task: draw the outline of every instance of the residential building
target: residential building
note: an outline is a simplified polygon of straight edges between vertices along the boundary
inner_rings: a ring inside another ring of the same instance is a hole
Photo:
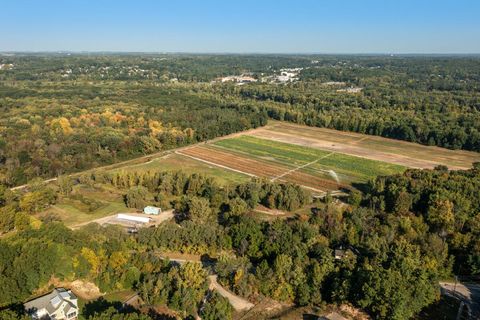
[[[25,309],[30,316],[35,320],[48,320],[52,319],[59,320],[73,320],[77,319],[79,311],[78,306],[78,300],[71,290],[67,290],[63,288],[57,288],[50,293],[30,301],[24,304]]]

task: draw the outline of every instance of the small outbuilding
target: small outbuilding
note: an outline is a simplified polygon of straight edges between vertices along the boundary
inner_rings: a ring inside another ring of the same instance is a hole
[[[143,211],[144,214],[154,215],[158,215],[162,212],[161,208],[152,206],[146,206]]]
[[[340,248],[341,249],[335,249],[334,251],[334,255],[335,259],[339,260],[343,259],[346,253],[346,251]]]

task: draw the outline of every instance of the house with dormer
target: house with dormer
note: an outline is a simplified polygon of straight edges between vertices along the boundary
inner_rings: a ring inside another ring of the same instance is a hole
[[[71,291],[63,288],[57,288],[50,293],[32,300],[24,304],[26,312],[35,320],[76,320],[79,312],[78,305],[78,299]]]

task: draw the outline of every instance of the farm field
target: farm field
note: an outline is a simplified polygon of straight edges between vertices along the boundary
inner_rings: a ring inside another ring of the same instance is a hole
[[[306,147],[269,140],[261,139],[250,136],[241,136],[233,138],[220,140],[208,145],[196,146],[179,151],[179,153],[205,163],[215,165],[225,169],[274,180],[296,183],[317,192],[342,188],[348,188],[352,182],[364,182],[378,175],[395,173],[404,171],[406,167],[351,156],[324,151]]]
[[[302,167],[298,171],[330,179],[338,180],[340,183],[347,184],[354,182],[364,182],[378,175],[388,175],[402,172],[407,168],[403,166],[358,157],[291,144],[284,143],[271,140],[261,139],[251,136],[244,136],[236,138],[216,141],[214,145],[227,149],[246,154],[259,158],[269,160],[296,167]]]
[[[471,168],[472,163],[480,161],[480,153],[461,150],[453,150],[442,148],[422,145],[414,143],[374,136],[350,132],[346,132],[323,128],[311,127],[276,121],[271,121],[268,126],[249,132],[248,135],[271,140],[304,146],[322,150],[341,153],[400,165],[413,168],[432,168],[438,165],[445,165],[452,169],[466,169]]]
[[[454,169],[470,167],[473,162],[480,161],[480,153],[450,150],[360,134],[272,121],[267,126],[232,135],[170,152],[134,160],[105,169],[109,171],[174,171],[181,170],[187,174],[201,173],[214,178],[222,185],[244,182],[255,176],[281,182],[292,182],[308,188],[317,193],[344,188],[350,188],[352,184],[365,182],[379,175],[386,175],[403,172],[408,167],[431,168],[441,163]],[[52,213],[59,217],[69,226],[73,226],[121,212],[129,212],[124,203],[121,194],[113,190],[98,190],[75,186],[84,199],[65,199],[41,214]]]

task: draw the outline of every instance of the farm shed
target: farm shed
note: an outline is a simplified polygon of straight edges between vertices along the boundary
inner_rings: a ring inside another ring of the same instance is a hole
[[[124,214],[118,214],[117,217],[117,219],[123,220],[140,223],[149,223],[151,219],[152,218],[147,217],[143,217],[130,215]]]
[[[155,215],[157,215],[161,213],[161,208],[152,206],[146,206],[143,211],[144,214]]]

